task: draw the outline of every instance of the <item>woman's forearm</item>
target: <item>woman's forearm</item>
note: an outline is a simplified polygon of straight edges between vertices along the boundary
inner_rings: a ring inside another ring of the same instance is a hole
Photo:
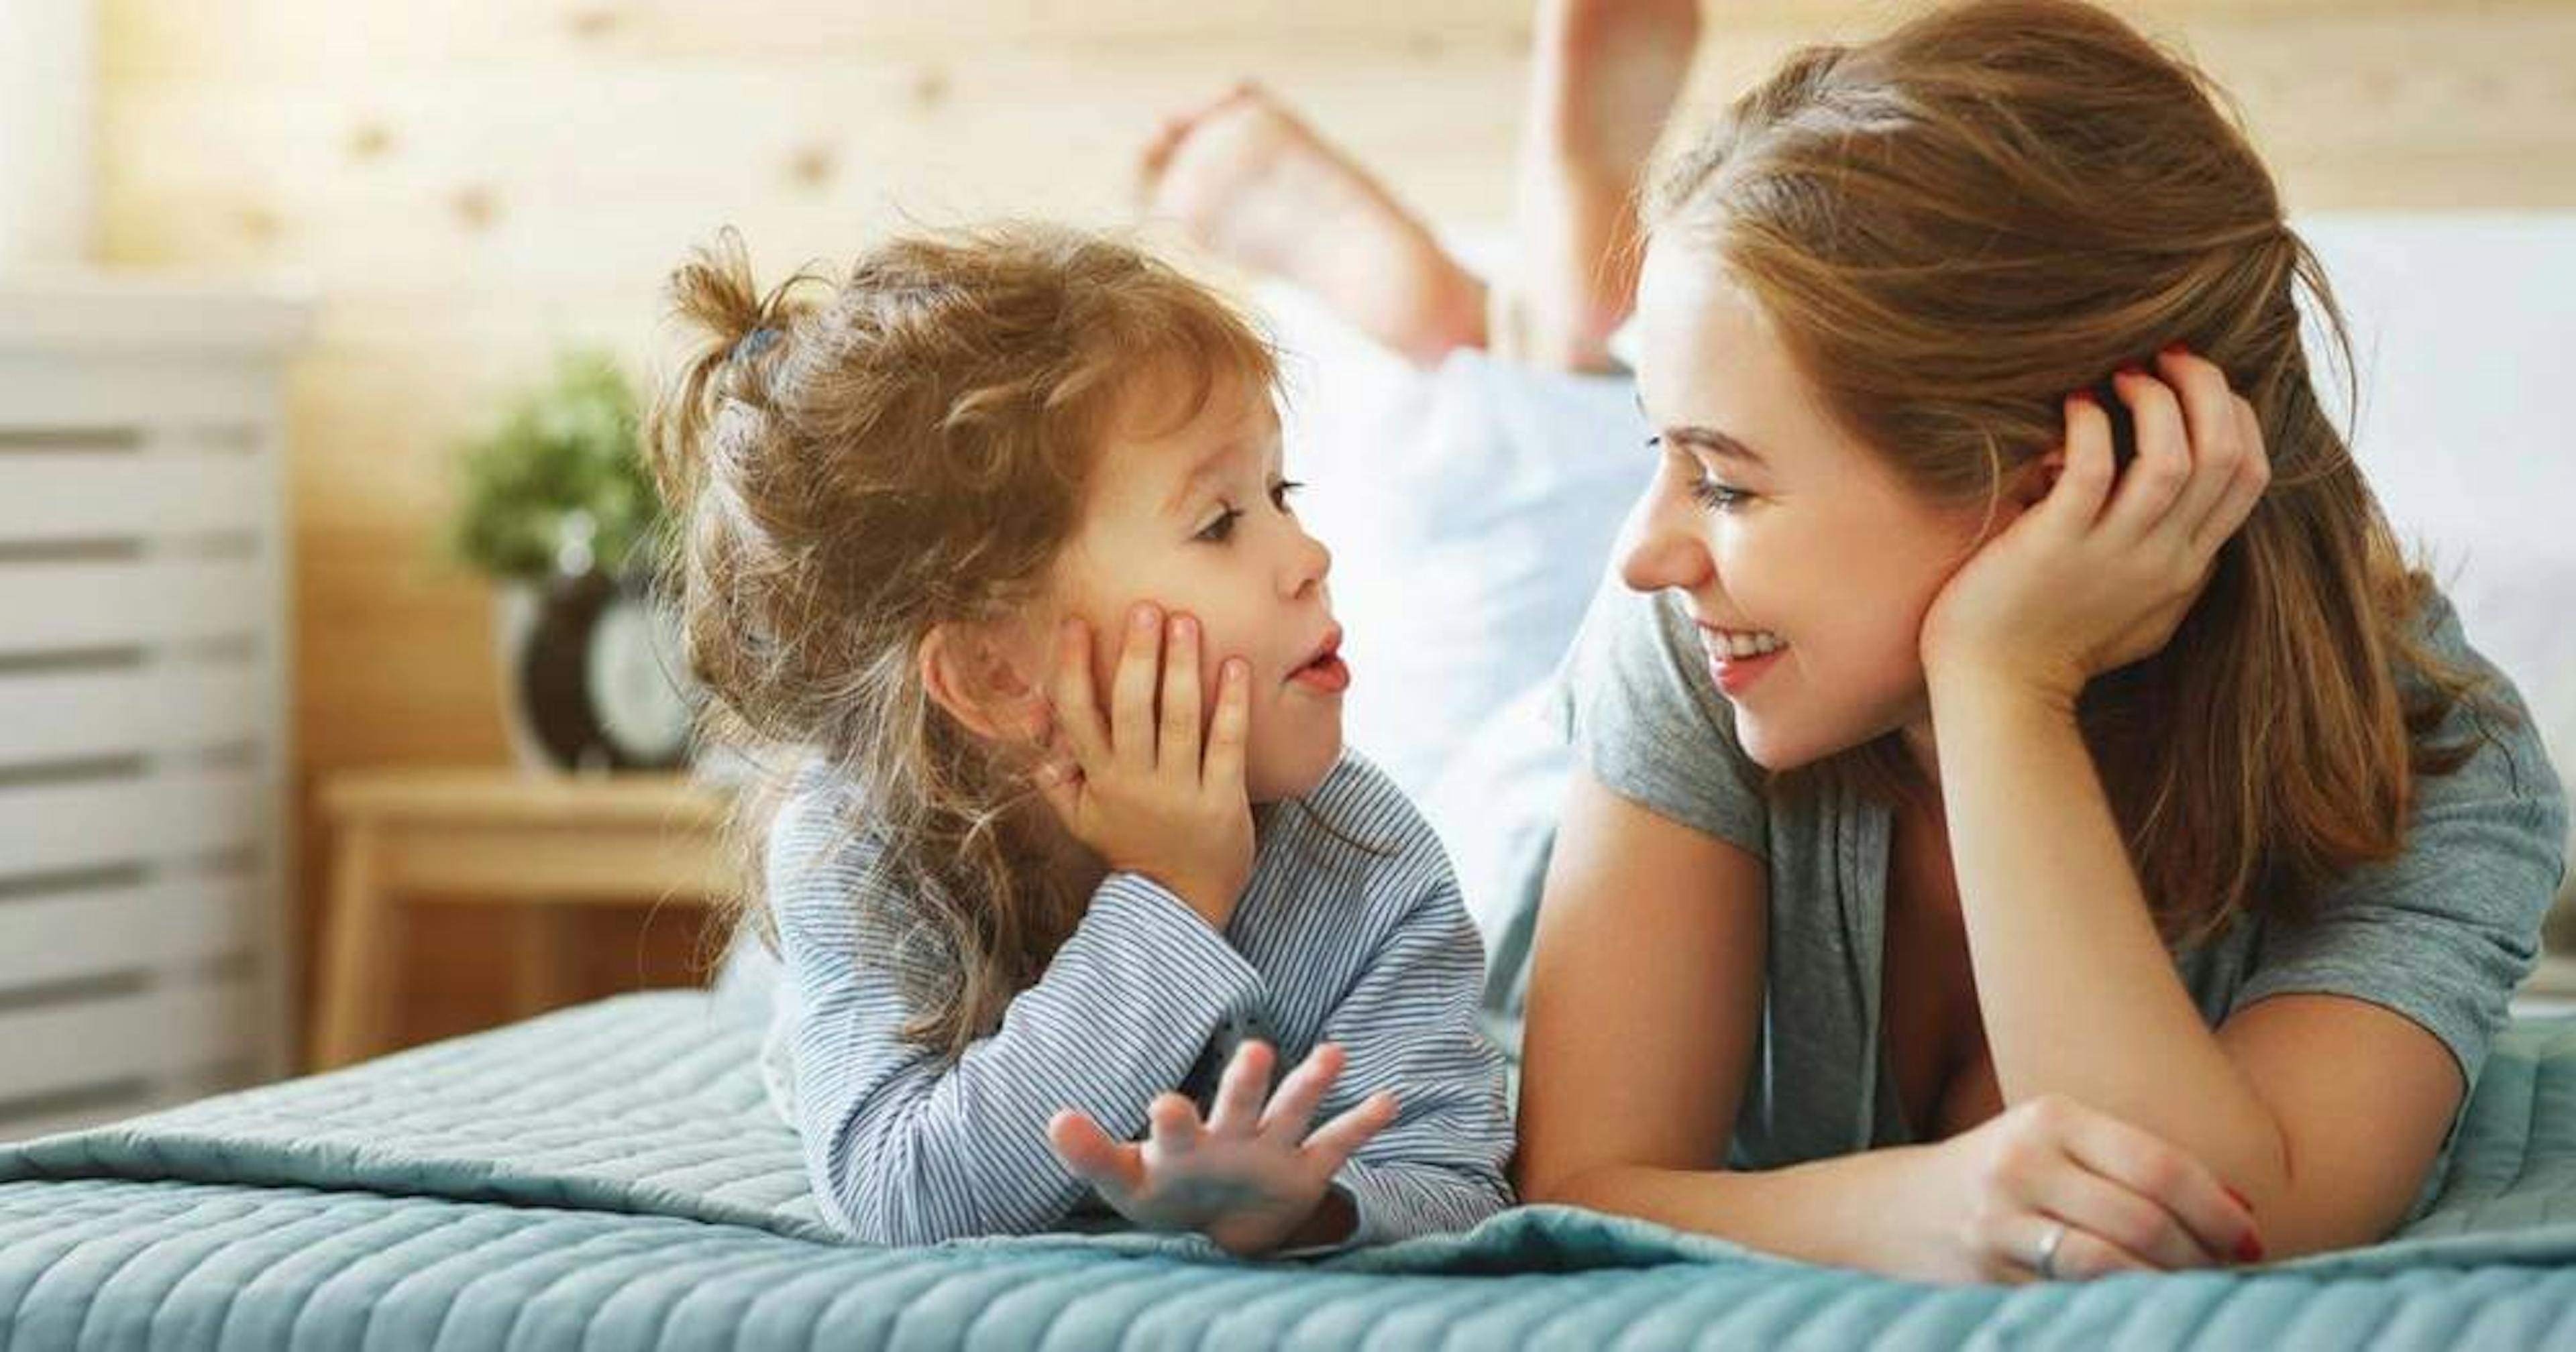
[[[2284,1201],[2291,1182],[2282,1129],[2195,1009],[2153,924],[2140,882],[2072,712],[1998,685],[1964,679],[1933,684],[1933,713],[1948,831],[1981,1009],[1999,1086],[2007,1105],[2055,1092],[2112,1114],[2193,1153],[2266,1211],[2266,1202]]]
[[[1923,1146],[1868,1151],[1766,1171],[1686,1170],[1632,1165],[1605,1165],[1538,1188],[1525,1195],[1524,1201],[1564,1204],[1635,1217],[1682,1230],[1713,1236],[1778,1256],[1899,1275],[1928,1276],[1927,1256],[1940,1250],[1907,1228],[1919,1217],[1938,1213],[1906,1201],[1924,1172],[1915,1167],[1928,1153]]]

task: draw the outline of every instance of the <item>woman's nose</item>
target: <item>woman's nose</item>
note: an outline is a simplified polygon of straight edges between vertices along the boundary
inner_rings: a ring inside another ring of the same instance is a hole
[[[1686,521],[1676,519],[1674,495],[1657,486],[1642,496],[1632,509],[1619,537],[1619,569],[1622,582],[1634,591],[1651,592],[1674,587],[1689,589],[1708,581],[1714,569],[1706,545]]]

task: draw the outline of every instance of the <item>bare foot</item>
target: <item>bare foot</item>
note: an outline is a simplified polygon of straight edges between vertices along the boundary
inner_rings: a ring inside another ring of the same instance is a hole
[[[1433,364],[1455,347],[1484,345],[1484,285],[1440,249],[1428,230],[1369,175],[1258,86],[1246,84],[1193,112],[1166,121],[1141,158],[1141,196],[1148,215],[1176,220],[1195,242],[1233,263],[1299,284],[1364,331],[1418,363]]]
[[[1495,345],[1509,355],[1539,365],[1579,370],[1608,369],[1607,339],[1633,307],[1639,242],[1634,193],[1673,102],[1682,87],[1698,37],[1697,0],[1538,0],[1526,126],[1520,153],[1516,211],[1517,286],[1497,303]]]

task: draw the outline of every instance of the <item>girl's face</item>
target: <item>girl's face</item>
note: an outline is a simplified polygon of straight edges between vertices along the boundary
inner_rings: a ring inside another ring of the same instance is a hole
[[[1735,708],[1738,739],[1752,760],[1775,771],[1807,765],[1902,728],[1919,754],[1929,751],[1929,709],[1918,645],[1923,618],[1948,577],[1966,560],[1987,517],[1984,505],[1939,508],[1900,482],[1880,458],[1832,420],[1767,319],[1705,247],[1659,240],[1650,246],[1640,279],[1638,386],[1661,459],[1654,482],[1630,514],[1618,549],[1623,582],[1640,593],[1672,588],[1684,592],[1718,687]]]
[[[1281,429],[1267,390],[1230,379],[1220,383],[1194,418],[1173,427],[1183,392],[1160,380],[1141,394],[1100,452],[1082,522],[1056,573],[1056,618],[1079,616],[1093,627],[1094,679],[1105,705],[1134,606],[1149,600],[1169,614],[1195,616],[1202,630],[1200,664],[1203,718],[1213,716],[1221,664],[1228,656],[1245,658],[1250,667],[1246,784],[1252,801],[1270,802],[1310,792],[1342,754],[1342,690],[1349,679],[1337,656],[1341,632],[1332,615],[1326,583],[1331,555],[1298,522],[1282,472]]]

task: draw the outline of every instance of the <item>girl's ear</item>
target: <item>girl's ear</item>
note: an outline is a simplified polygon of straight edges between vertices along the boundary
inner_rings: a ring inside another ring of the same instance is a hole
[[[1027,737],[1024,711],[1033,691],[994,633],[982,626],[943,621],[932,628],[918,651],[919,674],[928,697],[969,733],[991,741],[1024,741]]]

